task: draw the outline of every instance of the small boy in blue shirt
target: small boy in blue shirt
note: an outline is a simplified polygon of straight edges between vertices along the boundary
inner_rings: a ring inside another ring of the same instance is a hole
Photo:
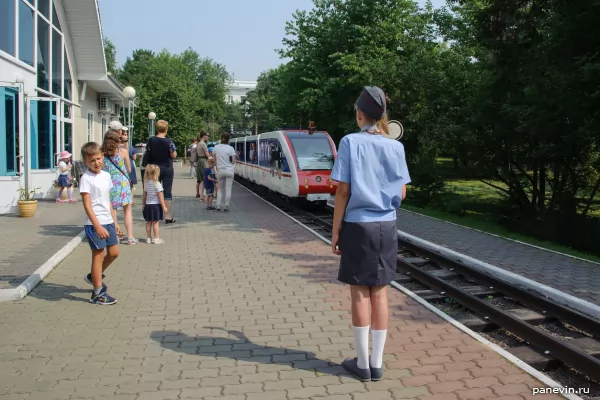
[[[207,162],[207,167],[204,171],[204,186],[206,193],[207,198],[206,200],[207,206],[207,210],[213,210],[216,208],[212,206],[214,195],[215,184],[217,180],[214,173],[213,167],[214,169],[215,163],[214,158],[210,157]]]

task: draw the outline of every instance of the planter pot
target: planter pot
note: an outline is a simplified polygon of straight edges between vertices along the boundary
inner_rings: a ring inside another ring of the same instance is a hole
[[[32,200],[28,201],[18,201],[19,215],[22,217],[26,218],[30,218],[34,216],[36,211],[37,205],[37,200]]]

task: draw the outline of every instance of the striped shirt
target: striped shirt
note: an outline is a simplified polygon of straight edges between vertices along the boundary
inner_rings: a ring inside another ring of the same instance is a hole
[[[146,204],[161,204],[158,197],[158,193],[163,191],[163,188],[160,182],[156,182],[153,180],[149,180],[144,183],[144,191],[146,194]]]

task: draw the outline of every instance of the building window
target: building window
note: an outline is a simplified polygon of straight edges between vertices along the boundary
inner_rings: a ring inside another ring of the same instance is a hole
[[[64,76],[64,93],[63,97],[69,100],[72,100],[72,79],[69,64],[67,58],[67,54],[66,47],[64,47],[63,54]]]
[[[87,140],[88,142],[92,142],[93,140],[93,127],[94,115],[92,112],[88,112],[87,119]]]
[[[15,57],[15,16],[14,1],[2,1],[2,12],[0,12],[0,50],[1,50]]]
[[[56,138],[56,102],[47,100],[32,100],[30,104],[30,132],[29,130],[31,149],[31,169],[50,169],[55,167],[55,148],[57,147]]]
[[[62,83],[63,73],[61,68],[62,54],[62,36],[56,29],[51,29],[52,33],[52,93],[59,96],[62,96]]]
[[[42,13],[42,14],[46,19],[50,20],[50,0],[37,0],[37,5],[38,11]]]
[[[64,145],[64,150],[68,151],[69,153],[73,154],[72,137],[72,123],[68,122],[64,122],[64,131],[63,135]]]
[[[38,16],[37,37],[37,69],[38,87],[45,90],[49,90],[49,82],[48,69],[50,65],[49,54],[49,24],[40,16]]]
[[[18,90],[11,88],[0,88],[0,176],[11,176],[15,175],[19,168],[17,164],[18,146],[17,140],[18,136],[19,111]]]
[[[53,3],[53,12],[52,25],[57,28],[61,33],[62,31],[59,19],[57,14],[56,9],[54,2]]]
[[[35,47],[34,32],[34,24],[35,12],[22,0],[19,3],[19,33],[18,31],[19,41],[18,47],[19,53],[19,59],[23,62],[31,66],[34,66],[34,51]]]

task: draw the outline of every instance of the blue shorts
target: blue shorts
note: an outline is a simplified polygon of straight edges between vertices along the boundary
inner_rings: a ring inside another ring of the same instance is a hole
[[[91,225],[85,225],[84,229],[91,249],[94,250],[101,250],[107,247],[117,245],[119,242],[117,235],[116,228],[114,224],[101,225],[106,229],[110,235],[108,239],[103,239],[99,238],[96,229]]]

